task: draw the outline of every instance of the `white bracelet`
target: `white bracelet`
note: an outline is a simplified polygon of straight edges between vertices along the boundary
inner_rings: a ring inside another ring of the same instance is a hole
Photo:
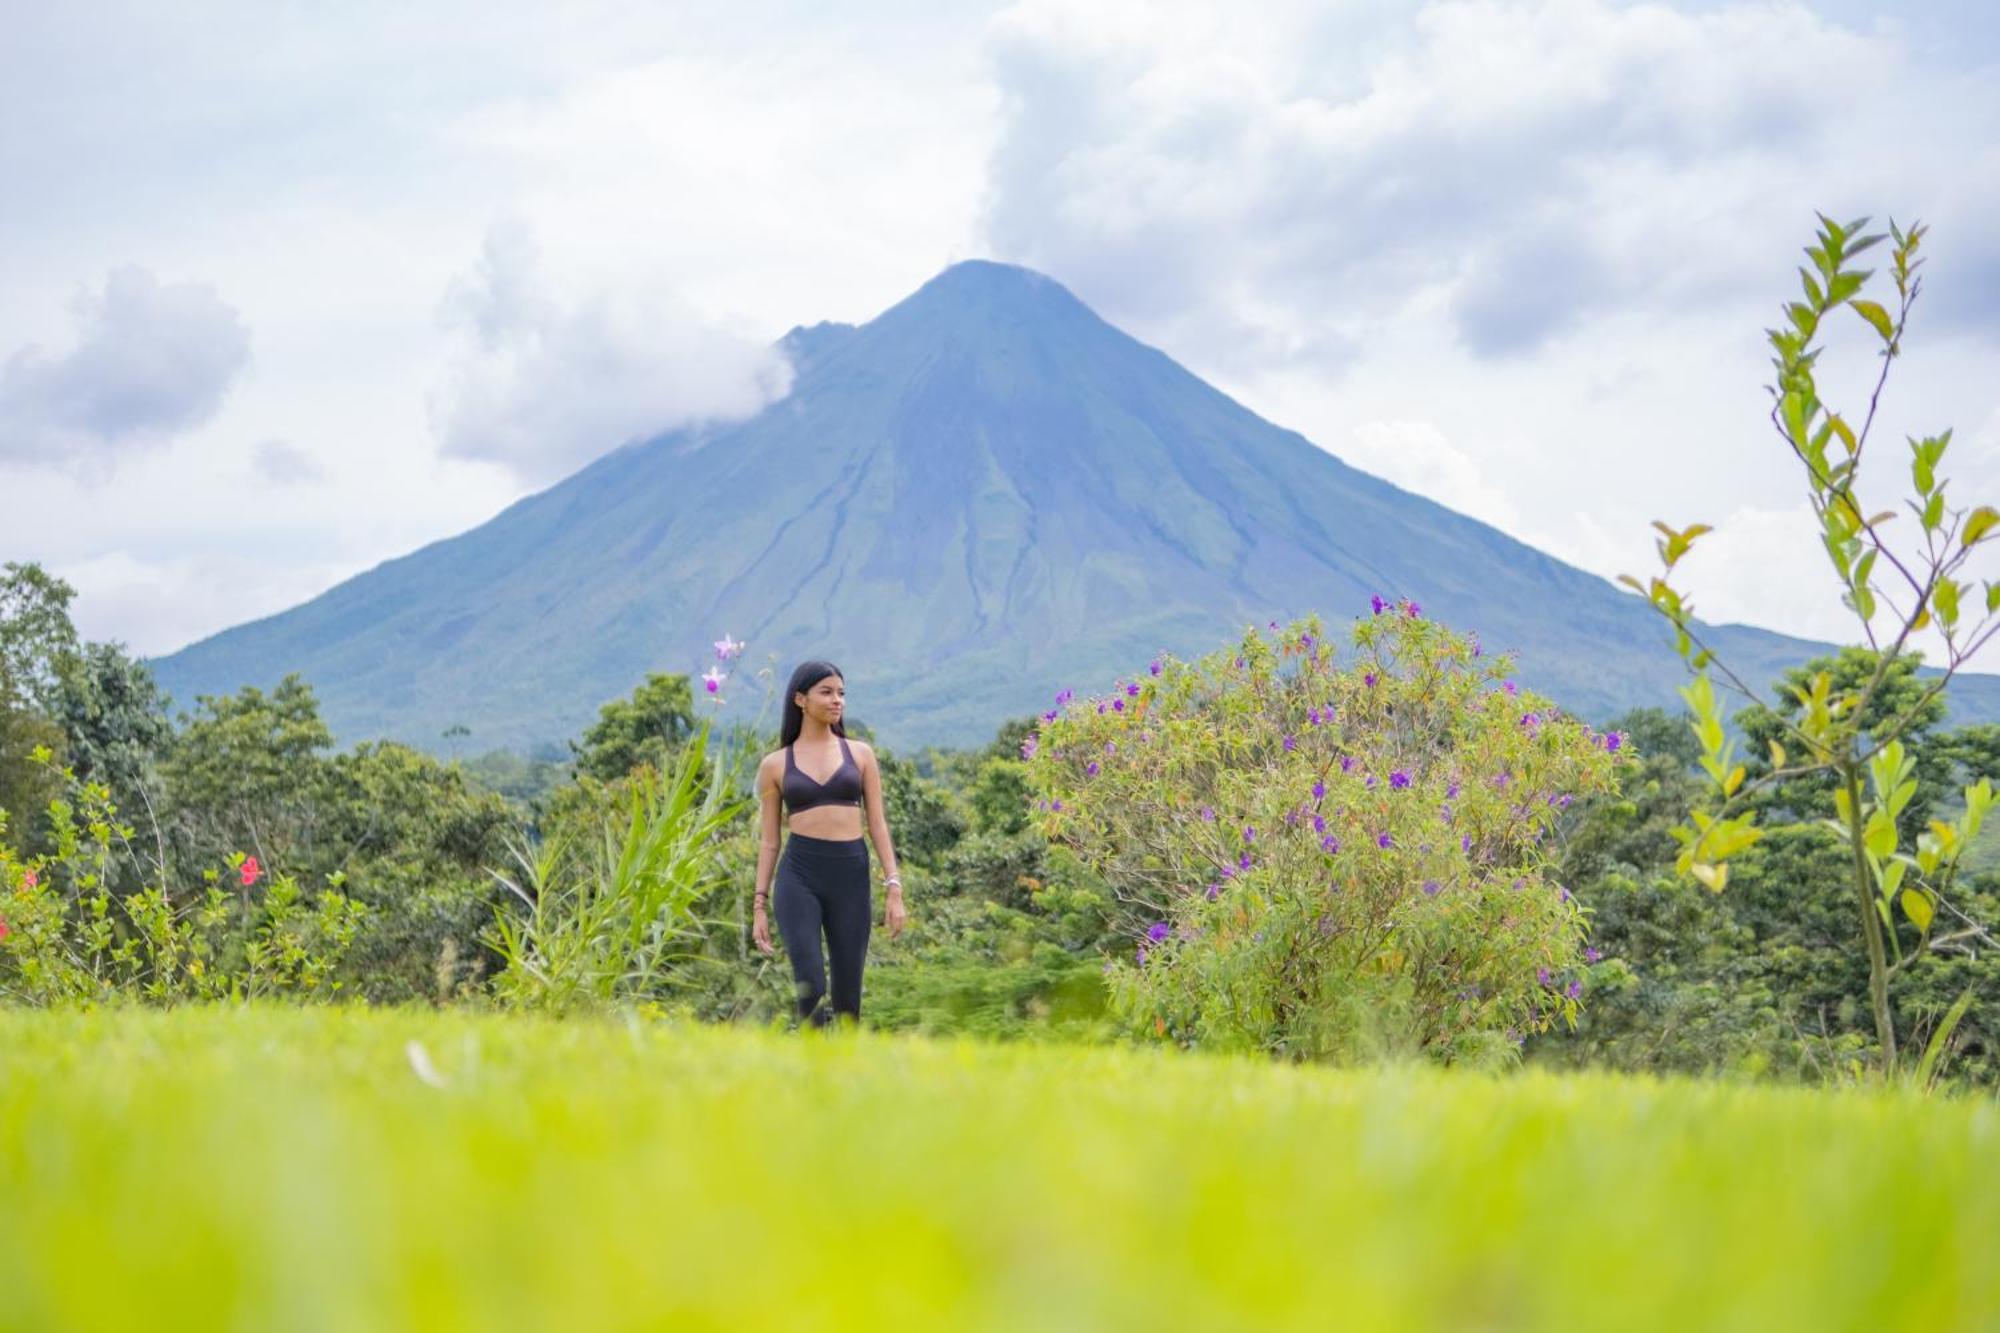
[[[899,876],[892,875],[885,878],[885,884],[900,887],[901,881]]]

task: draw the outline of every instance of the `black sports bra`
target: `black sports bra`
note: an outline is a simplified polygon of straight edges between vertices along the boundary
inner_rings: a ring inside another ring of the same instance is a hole
[[[790,813],[820,805],[835,803],[860,805],[862,801],[862,781],[858,767],[844,737],[839,737],[843,758],[842,763],[824,784],[817,782],[798,768],[791,744],[786,746],[786,769],[781,782],[780,797]]]

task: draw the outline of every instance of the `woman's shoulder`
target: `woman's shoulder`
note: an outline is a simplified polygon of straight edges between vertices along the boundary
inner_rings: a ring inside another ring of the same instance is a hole
[[[868,741],[857,738],[849,737],[843,738],[858,760],[862,758],[873,758],[875,753],[874,749]]]

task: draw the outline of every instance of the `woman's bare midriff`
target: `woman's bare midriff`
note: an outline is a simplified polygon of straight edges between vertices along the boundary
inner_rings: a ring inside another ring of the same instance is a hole
[[[834,840],[851,840],[863,836],[861,807],[845,806],[811,807],[789,817],[787,831],[810,837]]]

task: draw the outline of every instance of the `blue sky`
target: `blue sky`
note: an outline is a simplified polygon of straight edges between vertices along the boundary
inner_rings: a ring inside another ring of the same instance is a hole
[[[1956,427],[1956,500],[2000,499],[2000,19],[1985,4],[1535,3],[1024,3],[1012,4],[517,6],[23,5],[0,48],[0,456],[0,559],[39,559],[79,586],[81,627],[152,653],[300,601],[352,573],[473,524],[618,443],[689,419],[752,412],[788,382],[768,345],[794,323],[867,319],[955,259],[989,255],[1048,271],[1111,319],[1321,447],[1605,575],[1651,569],[1651,518],[1718,525],[1686,567],[1702,613],[1830,637],[1846,625],[1788,458],[1763,421],[1764,329],[1788,295],[1814,210],[1924,218],[1932,227],[1930,282],[1878,430],[1882,509],[1897,502],[1904,432]],[[1859,339],[1826,360],[1836,402],[1858,396],[1869,359]]]

